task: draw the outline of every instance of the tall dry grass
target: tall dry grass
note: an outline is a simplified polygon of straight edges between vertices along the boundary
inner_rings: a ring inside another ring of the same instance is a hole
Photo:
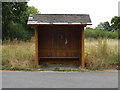
[[[118,63],[118,40],[116,39],[85,39],[85,58],[86,68],[94,70],[104,68],[110,68],[108,67],[116,68],[116,67]],[[28,70],[35,69],[35,45],[34,38],[32,41],[28,42],[23,42],[15,40],[12,42],[8,40],[9,41],[4,41],[2,47],[2,69],[7,69],[24,70]]]
[[[34,61],[35,59],[35,45],[33,41],[29,42],[23,42],[15,40],[12,42],[6,41],[2,46],[2,68],[5,69],[10,69],[25,70],[34,69],[35,67]]]
[[[85,61],[87,68],[91,69],[95,69],[108,68],[117,68],[117,64],[119,63],[118,56],[118,40],[116,39],[96,39],[98,40],[94,39],[86,39],[85,42]]]

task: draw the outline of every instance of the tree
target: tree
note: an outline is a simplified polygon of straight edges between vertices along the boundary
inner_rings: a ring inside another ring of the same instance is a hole
[[[21,17],[23,14],[27,9],[27,7],[28,7],[26,2],[3,2],[2,5],[2,14],[3,18],[2,16],[3,25],[5,25],[11,22],[12,21],[18,23],[22,23],[22,21]]]
[[[96,28],[97,29],[104,30],[103,23],[102,22],[98,24]]]
[[[24,23],[24,27],[25,27],[27,31],[31,32],[32,36],[34,35],[34,29],[33,31],[34,27],[32,26],[30,26],[26,25],[26,24],[28,20],[29,15],[32,14],[38,14],[39,13],[38,9],[33,6],[28,6],[26,11],[25,11],[23,16],[24,20],[23,18],[25,25]]]
[[[20,40],[26,40],[30,39],[33,34],[33,30],[30,29],[34,29],[32,27],[27,25],[27,22],[29,14],[38,13],[38,10],[32,6],[33,7],[28,7],[27,2],[3,2],[2,5],[2,17],[3,15],[2,20],[2,37],[3,35],[2,39],[4,40],[7,39],[11,39],[11,40],[16,38]]]
[[[22,21],[21,17],[23,14],[23,12],[27,10],[27,3],[25,2],[20,2],[22,3],[18,2],[20,3],[14,2],[3,2],[2,5],[2,35],[3,37],[1,38],[5,39],[9,39],[12,38],[8,36],[10,36],[10,33],[8,33],[13,31],[9,29],[9,24],[12,23],[24,23],[22,22],[23,20]]]
[[[108,21],[107,21],[103,23],[104,30],[111,31],[111,29],[110,25]]]
[[[99,25],[95,28],[102,30],[104,30],[111,31],[111,27],[108,21],[98,24]]]
[[[23,16],[21,16],[22,20],[25,20],[23,21],[26,25],[29,15],[32,14],[38,14],[39,13],[38,9],[33,6],[28,6],[26,10],[23,14]]]
[[[111,25],[112,23],[111,28],[114,30],[120,30],[120,17],[116,16],[111,19]]]
[[[37,9],[33,6],[28,6],[27,11],[28,14],[38,14],[39,13],[38,9]]]

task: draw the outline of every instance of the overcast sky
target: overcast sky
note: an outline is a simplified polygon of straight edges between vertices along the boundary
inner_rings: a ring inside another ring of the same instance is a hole
[[[118,3],[120,0],[30,0],[28,3],[29,6],[34,6],[38,9],[41,14],[89,14],[91,18],[92,22],[92,27],[95,27],[101,22],[109,21],[110,23],[111,18],[115,16],[118,16]]]

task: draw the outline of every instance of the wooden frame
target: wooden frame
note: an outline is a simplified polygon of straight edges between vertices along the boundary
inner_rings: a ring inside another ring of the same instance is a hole
[[[83,69],[85,67],[85,61],[84,61],[84,28],[86,25],[77,25],[79,30],[80,30],[80,42],[79,42],[81,47],[80,47],[80,56],[79,57],[66,57],[66,59],[71,59],[72,58],[72,59],[79,59],[80,64],[82,66]],[[36,64],[38,66],[40,64],[41,61],[40,61],[40,59],[49,59],[49,57],[41,57],[41,58],[39,58],[39,48],[38,47],[39,47],[39,43],[40,43],[38,39],[39,39],[39,36],[38,36],[39,34],[38,34],[38,31],[40,31],[38,26],[36,26],[36,30],[35,30],[35,39],[36,39],[36,45],[35,46],[36,47],[35,53],[36,52]],[[50,57],[54,59],[54,58],[59,58],[59,59],[61,58],[61,59],[64,59],[65,57]],[[70,25],[65,25],[67,27],[67,26],[70,26]],[[44,25],[41,25],[41,26],[44,26]],[[45,25],[45,26],[48,26],[48,25]],[[52,25],[54,27],[54,25]],[[74,25],[71,25],[74,26]],[[40,26],[40,25],[39,25]],[[50,26],[51,26],[51,25]],[[56,25],[55,25],[56,26]],[[60,25],[59,25],[60,26]],[[75,25],[76,26],[76,25]],[[39,43],[38,43],[39,42]]]

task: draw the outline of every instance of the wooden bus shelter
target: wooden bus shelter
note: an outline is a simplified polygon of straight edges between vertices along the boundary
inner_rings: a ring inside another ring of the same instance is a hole
[[[85,63],[84,60],[84,27],[88,26],[86,25],[91,25],[91,20],[88,14],[31,14],[29,17],[28,21],[28,25],[31,25],[36,27],[35,33],[36,41],[36,63],[37,65],[44,64],[54,63],[55,65],[56,63],[63,64],[73,64],[80,65],[84,68]]]

